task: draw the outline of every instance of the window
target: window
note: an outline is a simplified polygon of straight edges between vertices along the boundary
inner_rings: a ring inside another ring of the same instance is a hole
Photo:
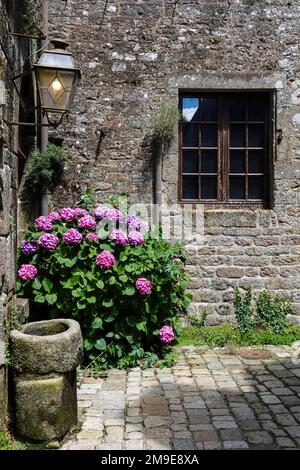
[[[269,203],[270,160],[269,156],[270,144],[270,93],[226,93],[202,94],[192,93],[180,95],[180,107],[182,118],[180,126],[180,181],[179,196],[181,201],[192,202],[235,204],[255,204],[262,205]]]

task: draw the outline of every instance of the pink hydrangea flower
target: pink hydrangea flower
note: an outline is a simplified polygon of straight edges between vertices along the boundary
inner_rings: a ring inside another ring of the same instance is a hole
[[[105,218],[109,210],[110,209],[105,206],[100,206],[96,208],[94,212],[94,215],[97,220],[101,220]]]
[[[18,271],[18,275],[19,279],[24,280],[22,281],[32,280],[36,277],[37,273],[38,272],[36,267],[34,265],[30,264],[23,264],[19,270]]]
[[[123,246],[127,244],[128,242],[128,238],[126,233],[121,230],[118,229],[113,231],[111,237],[114,242],[119,245]]]
[[[40,246],[41,246],[46,249],[55,249],[57,246],[59,240],[58,237],[52,234],[47,234],[47,233],[40,236],[38,241]]]
[[[99,266],[103,269],[109,269],[116,263],[116,259],[115,258],[111,253],[107,251],[103,251],[103,252],[99,254],[96,258],[96,264]]]
[[[109,209],[106,215],[106,218],[110,221],[120,221],[123,217],[123,215],[121,211],[117,209],[113,208],[115,209]]]
[[[128,239],[130,244],[133,245],[140,245],[144,243],[144,236],[139,232],[135,230],[134,231],[130,231],[128,235]]]
[[[98,234],[93,232],[89,232],[86,236],[86,238],[92,241],[99,241],[100,238]]]
[[[167,344],[172,342],[175,338],[175,334],[173,330],[172,326],[170,326],[164,325],[160,330],[159,336],[160,336],[161,341]]]
[[[80,208],[75,208],[74,210],[77,217],[80,216],[85,216],[89,215],[89,213],[86,209]]]
[[[91,216],[89,215],[85,215],[78,220],[78,226],[83,229],[87,229],[90,230],[95,229],[97,224],[96,223],[95,219]]]
[[[151,293],[152,285],[152,284],[148,279],[144,278],[141,278],[137,279],[135,284],[136,288],[140,294],[141,295],[147,295]]]
[[[68,222],[69,222],[73,221],[76,217],[77,216],[76,211],[75,209],[69,208],[62,208],[59,212],[62,219],[63,219]]]
[[[47,217],[51,222],[52,222],[56,221],[61,220],[61,216],[60,216],[59,212],[54,211],[50,213],[49,213]]]
[[[53,228],[52,222],[51,221],[48,217],[44,216],[39,216],[35,221],[35,226],[37,230],[47,231],[51,231]]]
[[[126,223],[130,231],[143,231],[148,232],[149,230],[149,224],[143,221],[138,217],[133,215],[129,215],[126,219]]]
[[[77,244],[81,242],[83,237],[82,234],[75,229],[73,228],[72,228],[63,234],[62,238],[65,244]]]
[[[26,240],[22,241],[21,248],[22,253],[26,255],[31,255],[37,252],[37,246],[36,242],[32,240],[30,241],[24,241]]]

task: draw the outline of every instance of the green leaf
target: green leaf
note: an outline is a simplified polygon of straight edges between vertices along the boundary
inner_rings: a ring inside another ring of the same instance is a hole
[[[104,287],[104,282],[102,280],[98,280],[96,283],[96,286],[100,289],[102,290]]]
[[[143,322],[141,322],[136,324],[136,328],[140,331],[142,331],[147,332],[147,328],[146,326],[147,322],[145,321]]]
[[[131,296],[135,294],[135,289],[132,287],[127,287],[123,292],[124,295]]]
[[[103,325],[103,320],[100,318],[98,317],[94,319],[91,326],[92,326],[93,329],[101,329]]]
[[[126,283],[128,280],[128,276],[125,274],[121,275],[119,278],[122,282]]]
[[[97,299],[96,298],[95,296],[91,296],[86,298],[87,302],[91,304],[95,304]]]
[[[70,259],[66,258],[65,260],[64,258],[64,264],[65,266],[70,268],[74,266],[76,264],[77,260],[77,258]]]
[[[54,305],[56,303],[57,299],[57,295],[55,294],[46,294],[46,300],[50,305]]]
[[[41,290],[40,289],[42,285],[42,284],[38,278],[35,278],[32,284],[32,288],[37,290]]]
[[[53,288],[53,283],[50,279],[46,278],[44,278],[42,282],[43,287],[46,292],[49,293],[50,293]]]
[[[113,306],[113,300],[111,299],[104,299],[102,303],[103,306],[108,308]]]
[[[116,278],[113,276],[111,276],[109,280],[109,284],[112,285],[114,285],[116,282]]]
[[[90,340],[86,339],[84,341],[84,348],[89,351],[90,350],[93,348],[93,344]]]
[[[102,339],[98,339],[95,344],[95,348],[98,350],[102,350],[106,349],[106,342],[104,338],[100,338]]]
[[[39,294],[38,294],[34,297],[34,301],[38,303],[45,303],[45,297],[43,295]]]
[[[81,310],[85,309],[86,307],[85,299],[81,299],[77,301],[77,305],[76,303],[78,309]]]
[[[114,337],[115,334],[112,332],[110,332],[106,334],[107,339],[108,338],[110,338]]]

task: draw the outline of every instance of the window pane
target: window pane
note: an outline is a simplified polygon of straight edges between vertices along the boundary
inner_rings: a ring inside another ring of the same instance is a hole
[[[248,107],[248,121],[264,121],[265,117],[265,101],[262,99],[254,99],[250,98],[249,100]]]
[[[201,172],[204,173],[217,173],[218,169],[217,158],[217,150],[202,150],[201,153]]]
[[[200,121],[199,120],[199,99],[197,98],[183,98],[182,101],[182,117],[184,122]]]
[[[204,147],[217,147],[218,145],[218,126],[215,124],[202,124],[201,127],[201,146]]]
[[[183,147],[198,147],[199,145],[199,129],[198,125],[192,124],[190,125],[184,125],[183,128]]]
[[[198,151],[183,151],[183,159],[182,168],[184,173],[199,173],[199,156]]]
[[[230,173],[245,173],[246,167],[245,163],[246,161],[246,152],[242,150],[231,150],[230,153]]]
[[[248,153],[248,172],[251,173],[263,173],[264,171],[264,151],[260,150],[249,150]]]
[[[200,112],[201,120],[204,121],[217,121],[218,119],[218,100],[215,98],[201,98],[200,101]]]
[[[230,176],[229,179],[229,198],[232,199],[245,199],[245,177],[241,176]]]
[[[217,199],[217,177],[213,176],[202,176],[201,179],[201,199]]]
[[[199,199],[199,188],[198,190],[199,184],[199,178],[196,176],[183,176],[183,184],[182,195],[183,199]]]
[[[248,185],[248,198],[251,199],[264,199],[264,177],[262,176],[249,176]]]
[[[245,121],[246,119],[246,105],[247,107],[246,101],[241,98],[237,98],[235,99],[231,99],[229,104],[230,112],[230,121]]]
[[[230,146],[233,147],[245,147],[246,145],[246,126],[242,124],[243,125],[235,124],[231,124],[230,127]]]
[[[249,124],[248,131],[248,146],[251,147],[263,147],[264,145],[264,124]]]

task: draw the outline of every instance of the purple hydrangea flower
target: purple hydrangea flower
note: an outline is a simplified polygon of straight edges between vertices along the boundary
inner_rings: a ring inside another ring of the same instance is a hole
[[[74,210],[76,214],[77,218],[79,216],[85,216],[89,215],[89,213],[86,209],[80,208],[75,208]]]
[[[164,325],[160,330],[159,336],[160,336],[161,341],[167,344],[172,342],[174,340],[175,336],[172,326],[170,326]]]
[[[52,222],[48,217],[44,216],[39,216],[35,221],[35,226],[37,230],[47,231],[51,231],[53,228]]]
[[[144,231],[148,232],[149,230],[149,224],[143,221],[138,217],[133,215],[129,215],[126,219],[126,223],[127,225],[129,230],[140,231]]]
[[[96,223],[95,219],[91,216],[89,215],[85,215],[78,220],[78,226],[83,229],[87,229],[90,230],[95,229],[97,224]]]
[[[70,222],[74,220],[77,217],[76,210],[71,208],[62,208],[59,213],[60,213],[61,218],[68,222]]]
[[[123,215],[121,211],[117,209],[113,208],[115,209],[109,209],[106,215],[106,218],[110,221],[116,221],[116,222],[120,221],[123,217]]]
[[[128,242],[128,238],[126,233],[121,230],[118,229],[113,231],[111,237],[114,242],[119,245],[123,246],[127,244]]]
[[[59,240],[58,237],[52,234],[43,234],[43,235],[39,237],[39,243],[43,248],[53,250],[51,249],[56,249],[57,245]]]
[[[35,241],[22,241],[21,248],[22,253],[26,255],[31,255],[37,252],[37,245]]]
[[[103,269],[109,269],[116,263],[116,259],[115,258],[111,253],[107,251],[104,251],[96,257],[96,264],[102,268]]]
[[[139,278],[138,280],[137,278],[135,285],[140,295],[147,295],[151,293],[152,285],[152,284],[148,279],[144,278]]]
[[[30,264],[23,264],[19,270],[18,271],[18,275],[19,279],[24,280],[22,281],[32,280],[36,277],[37,273],[38,272],[36,267],[34,265]]]
[[[105,218],[109,210],[110,209],[105,206],[100,206],[96,208],[94,212],[94,217],[95,215],[96,220],[101,220]]]
[[[128,235],[128,239],[130,244],[133,245],[142,245],[144,242],[144,236],[139,232],[135,230],[134,231],[130,231]]]
[[[99,241],[100,238],[98,234],[93,232],[89,232],[86,236],[86,238],[92,241]]]
[[[75,229],[73,228],[72,228],[63,234],[62,238],[65,244],[77,244],[81,242],[83,237],[82,234]]]
[[[54,211],[50,213],[49,213],[47,217],[51,222],[57,221],[61,220],[61,216],[60,216],[59,212]]]

